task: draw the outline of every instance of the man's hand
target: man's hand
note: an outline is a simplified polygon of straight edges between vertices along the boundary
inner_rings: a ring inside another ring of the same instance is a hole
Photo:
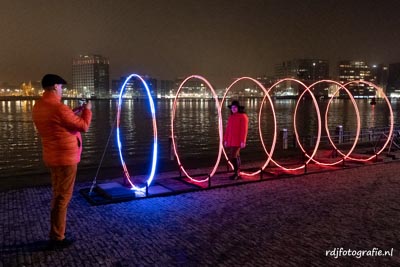
[[[88,101],[87,103],[83,105],[85,109],[91,110],[92,108],[92,106],[91,101]]]
[[[247,145],[243,142],[241,142],[240,146],[241,148],[245,148],[246,146]]]

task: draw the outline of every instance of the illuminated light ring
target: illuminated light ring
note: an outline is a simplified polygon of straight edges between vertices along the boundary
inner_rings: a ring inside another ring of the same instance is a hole
[[[206,79],[201,76],[193,75],[186,78],[180,85],[178,89],[174,100],[172,113],[171,120],[171,131],[172,141],[174,153],[178,163],[179,167],[185,175],[186,177],[195,182],[205,182],[209,180],[215,173],[218,167],[221,158],[222,150],[222,122],[221,111],[219,103],[218,97],[210,83]],[[210,174],[206,178],[200,179],[196,179],[190,176],[181,163],[177,150],[175,139],[174,130],[174,125],[175,113],[177,104],[177,100],[182,87],[188,80],[195,78],[201,80],[206,83],[208,87],[211,91],[216,104],[217,109],[218,113],[218,118],[219,140],[219,147],[217,160]]]
[[[313,152],[309,158],[303,165],[293,168],[287,168],[281,165],[272,158],[271,161],[272,162],[278,167],[286,171],[294,171],[302,169],[304,169],[307,164],[312,160],[316,153],[318,149],[320,141],[321,135],[321,117],[320,112],[317,101],[314,95],[311,91],[305,84],[298,80],[291,78],[287,78],[280,80],[274,84],[268,89],[268,93],[275,87],[279,84],[287,81],[291,81],[296,82],[301,85],[306,89],[303,93],[303,95],[306,91],[310,93],[317,113],[318,123],[318,135],[315,146]],[[300,143],[299,138],[297,134],[296,125],[296,110],[295,111],[294,118],[293,122],[296,136],[296,140],[299,145]],[[302,98],[299,98],[296,104],[296,109],[299,101]],[[265,152],[268,154],[268,153],[264,147]],[[261,108],[260,111],[261,113]]]
[[[356,147],[359,136],[361,125],[359,111],[356,103],[354,98],[349,90],[344,86],[337,82],[333,81],[330,81],[335,84],[340,86],[333,94],[329,101],[328,102],[326,109],[325,116],[325,127],[329,141],[333,147],[343,158],[337,162],[339,163],[346,159],[346,158],[350,158],[349,154],[350,155]],[[353,145],[347,154],[345,154],[338,149],[335,144],[330,135],[330,133],[328,125],[328,119],[329,107],[335,96],[340,90],[340,89],[344,89],[349,96],[355,109],[355,110],[357,117],[357,129],[355,139]]]
[[[134,185],[130,179],[131,177],[128,170],[122,155],[122,147],[120,139],[120,120],[121,108],[122,96],[125,89],[126,85],[131,78],[135,77],[139,79],[145,87],[150,106],[152,116],[153,134],[153,153],[151,171],[149,176],[147,179],[147,186],[151,186],[150,185],[154,177],[156,167],[157,159],[157,150],[158,145],[157,138],[157,129],[154,103],[149,89],[147,84],[142,77],[136,74],[131,74],[125,81],[122,86],[120,91],[118,104],[117,121],[117,138],[118,144],[119,154],[125,177],[128,181],[132,189],[138,191],[145,191],[146,187],[141,188]]]
[[[263,91],[265,95],[264,99],[261,105],[261,108],[265,99],[266,96],[271,104],[274,121],[274,134],[273,141],[271,147],[271,149],[269,153],[267,152],[268,157],[266,161],[260,170],[251,173],[243,172],[241,170],[240,174],[248,176],[253,176],[259,174],[268,164],[272,158],[272,155],[275,147],[276,141],[276,119],[275,112],[272,101],[267,91],[263,85],[261,83],[254,79],[250,77],[242,77],[237,79],[227,88],[221,101],[221,105],[220,106],[222,110],[222,108],[228,92],[229,92],[233,85],[242,80],[249,80],[257,84]],[[233,170],[233,166],[228,157],[224,148],[222,146],[222,150],[225,157],[228,163]],[[259,112],[259,126],[260,138],[263,145],[265,151],[267,151],[263,142],[262,137],[260,130],[261,126],[260,117],[261,112]]]
[[[354,158],[349,156],[348,159],[355,161],[364,162],[369,161],[373,159],[383,151],[389,143],[392,135],[393,133],[394,121],[393,112],[390,101],[388,99],[381,88],[372,83],[365,81],[357,80],[359,81],[352,81],[345,84],[342,86],[347,86],[352,83],[363,83],[373,87],[376,91],[380,92],[385,100],[390,112],[390,128],[389,132],[388,137],[385,143],[382,147],[376,154],[364,159],[360,158]],[[343,154],[342,152],[338,150],[338,153]]]
[[[360,131],[360,117],[358,108],[354,98],[349,90],[338,82],[331,80],[321,80],[314,83],[309,86],[310,89],[316,85],[323,82],[332,83],[340,87],[335,92],[328,102],[325,114],[325,127],[326,131],[328,134],[328,138],[332,146],[337,150],[338,150],[334,143],[329,134],[328,119],[328,113],[330,104],[336,94],[340,89],[344,89],[349,96],[351,100],[355,110],[357,117],[357,129],[355,139],[353,145],[346,155],[342,154],[343,158],[335,162],[329,163],[323,163],[319,161],[312,157],[312,161],[317,164],[325,166],[332,166],[336,165],[340,163],[347,158],[352,153],[356,146]],[[309,157],[302,145],[299,142],[299,146],[303,152],[307,157]],[[303,95],[306,92],[304,91],[299,98],[300,100]],[[295,133],[297,137],[297,128],[295,128]],[[297,111],[297,105],[296,103],[295,114]]]
[[[267,161],[265,163],[262,167],[261,170],[264,170],[272,159],[273,152],[275,148],[277,135],[277,125],[275,111],[273,104],[273,103],[268,92],[266,92],[266,95],[265,95],[261,104],[258,117],[259,123],[259,134],[260,138],[263,148],[266,153],[268,157]],[[271,105],[274,121],[274,133],[273,144],[271,145],[271,149],[269,153],[267,150],[262,136],[261,125],[261,117],[263,105],[266,98],[268,98],[269,101]]]

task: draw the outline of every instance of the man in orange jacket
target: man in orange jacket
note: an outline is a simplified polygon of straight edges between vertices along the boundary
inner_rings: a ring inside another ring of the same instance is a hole
[[[239,101],[235,100],[228,106],[231,110],[231,114],[228,120],[226,128],[224,135],[224,145],[228,150],[228,154],[229,160],[232,164],[234,168],[234,174],[229,178],[232,180],[236,180],[240,178],[240,167],[241,163],[240,158],[240,150],[246,146],[246,142],[248,130],[248,118],[244,111],[244,107],[239,105]]]
[[[61,103],[62,91],[62,85],[67,83],[64,79],[57,75],[53,74],[46,74],[42,80],[42,85],[44,92],[40,100],[36,102],[33,108],[32,116],[33,120],[41,139],[43,154],[43,159],[51,174],[52,192],[50,223],[51,223],[49,236],[50,240],[50,246],[56,248],[61,248],[69,246],[73,243],[73,239],[69,239],[65,238],[67,208],[72,196],[77,170],[77,165],[80,161],[82,149],[82,140],[80,132],[84,132],[88,131],[92,116],[91,107],[91,103],[89,102],[83,106],[80,116],[76,114],[67,106]]]

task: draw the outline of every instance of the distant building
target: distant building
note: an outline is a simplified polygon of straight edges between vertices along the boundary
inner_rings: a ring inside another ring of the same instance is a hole
[[[180,92],[179,97],[188,98],[212,98],[212,93],[205,82],[204,81],[197,79],[190,79],[184,83],[181,88]],[[175,86],[176,90],[178,90],[180,85],[181,85],[184,80],[184,78],[177,78],[175,81]]]
[[[21,90],[20,85],[11,84],[7,82],[0,82],[0,95],[3,96],[11,96],[18,95],[18,96],[22,95],[22,91]]]
[[[113,79],[111,82],[111,92],[112,96],[115,96],[119,94],[120,92],[121,86],[123,85],[124,79],[123,81],[121,76],[121,79]]]
[[[25,82],[21,84],[22,95],[25,96],[33,96],[37,95],[35,93],[35,89],[32,85],[32,82],[30,81],[27,83],[25,83]]]
[[[318,80],[329,79],[329,61],[321,59],[292,59],[294,60],[285,61],[275,66],[275,75],[277,79],[289,78],[293,78],[299,80],[305,84],[310,85]],[[285,84],[281,84],[274,89],[275,95],[297,95],[300,91],[304,90],[300,85],[292,82],[288,82]],[[327,95],[327,85],[322,84],[313,89],[315,95]]]
[[[158,98],[162,98],[167,97],[167,98],[171,97],[175,97],[176,90],[175,89],[175,82],[171,80],[160,80],[159,86],[157,90],[157,96]]]
[[[123,97],[128,98],[147,98],[147,92],[143,85],[142,81],[135,77],[133,77],[126,83],[123,94]],[[144,80],[149,89],[150,93],[153,98],[157,96],[157,80],[151,77],[146,75],[147,76],[141,76]],[[112,80],[112,93],[114,96],[119,95],[123,85],[128,77],[122,77],[118,80]]]
[[[378,76],[377,69],[373,69],[371,65],[371,68],[366,62],[362,61],[356,61],[347,60],[343,61],[338,61],[338,78],[340,83],[344,84],[350,82],[359,80],[363,81],[367,81],[376,84]],[[376,91],[374,88],[363,83],[359,84],[356,83],[348,85],[347,87],[353,96],[363,98],[373,97],[376,96]],[[340,93],[342,95],[348,95],[342,89]]]
[[[400,63],[396,63],[392,64],[389,64],[388,70],[387,89],[387,96],[394,97],[400,97]]]
[[[385,93],[386,93],[387,84],[388,80],[389,70],[388,66],[383,64],[379,64],[375,65],[372,65],[372,75],[374,76],[375,84],[381,88],[382,88]]]
[[[260,76],[256,77],[256,80],[259,82],[267,89],[277,81],[278,80],[274,77],[270,76],[263,75],[265,76]]]
[[[275,75],[278,79],[287,78],[294,78],[306,83],[310,84],[318,80],[327,79],[329,78],[329,64],[328,60],[318,59],[295,59],[293,60],[285,61],[282,63],[275,66]]]
[[[99,55],[80,55],[73,59],[72,70],[72,84],[74,92],[77,96],[92,97],[109,97],[111,93],[109,83],[109,60],[106,58]]]

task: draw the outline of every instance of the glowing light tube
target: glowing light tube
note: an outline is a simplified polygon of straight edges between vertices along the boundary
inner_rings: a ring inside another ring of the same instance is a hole
[[[281,80],[280,80],[274,84],[268,89],[268,93],[275,87],[280,84],[284,82],[290,81],[295,82],[299,84],[305,88],[305,90],[301,96],[303,96],[305,92],[309,93],[313,101],[314,106],[316,110],[318,122],[318,134],[315,146],[313,151],[311,155],[305,163],[297,167],[291,168],[287,168],[281,165],[273,159],[271,159],[271,163],[272,162],[278,167],[286,171],[294,171],[305,168],[306,165],[312,160],[316,153],[318,149],[320,141],[321,135],[321,118],[320,111],[318,105],[318,104],[314,95],[309,88],[305,84],[298,80],[291,78],[286,78]],[[296,113],[299,102],[302,98],[300,96],[296,104],[296,108],[294,114],[294,121],[293,119],[294,127],[294,131],[296,136],[296,140],[299,145],[301,146],[301,145],[298,134],[297,133],[296,117]],[[265,149],[265,146],[264,149],[267,154],[268,153]]]
[[[309,86],[310,90],[318,84],[323,83],[332,83],[338,86],[338,88],[332,96],[329,101],[326,108],[325,117],[325,127],[329,141],[334,148],[339,151],[332,140],[329,132],[328,121],[329,106],[333,99],[340,89],[344,89],[349,96],[351,100],[356,113],[357,119],[357,128],[354,142],[347,154],[342,154],[343,158],[337,161],[329,163],[324,163],[319,161],[312,157],[312,161],[317,164],[327,166],[332,166],[340,163],[350,155],[353,151],[357,143],[360,131],[360,117],[358,108],[354,98],[349,90],[338,82],[331,80],[321,80],[314,83]],[[305,155],[310,158],[310,157],[305,150],[299,141],[299,146]],[[295,132],[297,136],[297,128],[295,128]],[[305,92],[303,92],[300,97],[301,98]],[[297,112],[297,104],[296,106],[295,112]]]
[[[241,171],[240,174],[242,175],[253,176],[258,174],[259,173],[267,166],[271,159],[275,147],[276,141],[276,119],[275,112],[272,101],[267,91],[263,85],[258,81],[250,77],[242,77],[237,79],[227,88],[221,101],[221,109],[228,93],[231,89],[233,85],[234,85],[240,81],[245,80],[249,80],[253,82],[259,86],[261,88],[265,95],[262,103],[261,104],[258,120],[259,129],[260,137],[262,144],[268,156],[266,161],[261,168],[261,169],[251,173],[249,173]],[[271,145],[271,150],[268,152],[263,141],[262,136],[260,129],[261,121],[261,112],[262,106],[266,98],[268,99],[271,106],[274,122],[274,132],[273,141]],[[233,166],[228,157],[224,148],[222,146],[223,153],[228,163],[233,170]]]
[[[389,143],[392,135],[393,133],[394,123],[393,110],[391,106],[391,104],[389,100],[381,88],[372,83],[365,81],[357,80],[359,81],[352,81],[347,83],[343,85],[345,87],[353,83],[363,83],[372,87],[384,98],[389,110],[390,114],[390,125],[389,133],[387,139],[382,147],[379,151],[375,152],[375,155],[373,155],[367,158],[361,159],[363,158],[358,158],[350,157],[349,155],[348,159],[355,161],[363,162],[372,160],[373,159],[378,155],[382,153]]]
[[[337,164],[350,157],[349,155],[353,152],[357,144],[360,132],[361,125],[360,118],[359,110],[356,103],[354,98],[350,91],[344,86],[341,84],[337,82],[329,80],[325,80],[328,82],[334,83],[336,85],[340,87],[333,93],[333,94],[329,101],[328,101],[325,113],[325,127],[328,139],[330,143],[333,147],[343,158],[339,160],[333,164],[327,164],[320,163],[318,164],[325,165],[332,165]],[[356,115],[357,124],[357,128],[354,142],[347,154],[345,154],[340,150],[337,148],[335,144],[330,135],[330,133],[328,125],[328,116],[330,104],[331,104],[335,96],[341,89],[344,89],[350,98],[352,102]],[[317,82],[313,84],[317,84],[319,82]]]
[[[145,191],[146,187],[141,187],[135,186],[131,180],[131,177],[128,170],[123,157],[122,152],[122,146],[120,136],[120,118],[121,110],[122,96],[126,87],[126,85],[133,77],[137,78],[141,81],[145,88],[150,106],[151,116],[152,114],[153,138],[153,154],[150,174],[147,179],[147,186],[150,186],[155,174],[155,172],[157,161],[158,142],[157,139],[157,129],[154,103],[148,86],[144,79],[140,76],[136,74],[131,74],[125,81],[122,86],[120,91],[118,104],[117,119],[117,137],[119,154],[125,177],[131,186],[132,189],[137,191],[141,191],[141,192]]]
[[[222,131],[222,126],[221,111],[217,94],[211,85],[206,79],[201,76],[193,75],[186,78],[180,85],[178,89],[174,100],[171,118],[171,135],[174,153],[178,163],[180,169],[185,175],[189,179],[194,182],[205,182],[209,180],[215,173],[218,167],[221,158],[222,150],[222,138],[223,140]],[[177,101],[181,90],[184,84],[191,79],[198,79],[204,82],[208,87],[212,93],[217,108],[218,114],[218,122],[219,142],[219,146],[217,159],[213,168],[211,172],[207,177],[198,179],[192,177],[185,169],[181,162],[179,157],[175,140],[174,125],[175,116],[177,105]]]

